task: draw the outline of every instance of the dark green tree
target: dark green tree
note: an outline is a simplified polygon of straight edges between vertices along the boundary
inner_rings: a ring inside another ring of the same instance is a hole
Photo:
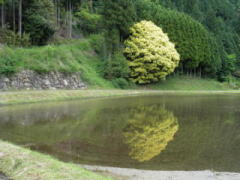
[[[136,20],[136,17],[134,5],[134,1],[132,0],[104,0],[104,8],[103,13],[104,19],[104,23],[106,30],[116,29],[119,31],[120,39],[121,40],[123,40],[128,34],[129,33],[129,29],[133,24]]]
[[[54,11],[53,4],[51,0],[29,0],[25,5],[25,7],[29,7],[25,10],[24,17],[24,28],[25,32],[30,34],[30,39],[31,37],[32,44],[38,45],[42,45],[46,44],[49,39],[51,38],[55,31],[54,24]]]
[[[136,5],[138,18],[143,19],[149,19],[162,28],[164,32],[168,34],[170,40],[176,44],[176,48],[179,53],[181,57],[181,63],[180,68],[186,72],[210,73],[210,71],[212,76],[219,70],[221,66],[221,62],[220,57],[218,51],[218,47],[216,42],[214,38],[207,30],[204,26],[189,16],[188,15],[164,8],[161,6],[150,2],[146,0],[140,0]],[[144,11],[144,13],[141,12]]]
[[[105,77],[109,79],[122,78],[126,78],[126,71],[128,74],[128,68],[126,59],[123,57],[122,52],[123,45],[122,44],[124,40],[125,40],[129,33],[129,29],[133,24],[136,20],[136,14],[134,4],[135,1],[131,0],[104,0],[103,3],[102,15],[103,19],[105,41],[104,46],[105,50],[104,59],[105,59],[104,66],[104,73]]]

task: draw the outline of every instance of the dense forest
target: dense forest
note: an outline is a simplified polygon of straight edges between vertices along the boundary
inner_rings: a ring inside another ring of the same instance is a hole
[[[4,46],[8,46],[13,48],[35,46],[44,46],[50,44],[60,44],[73,40],[90,39],[91,45],[95,52],[102,60],[101,73],[107,79],[118,79],[118,81],[129,81],[129,74],[136,76],[140,73],[144,78],[135,82],[141,84],[158,81],[163,78],[156,78],[153,74],[159,71],[173,73],[173,70],[166,70],[165,65],[159,69],[159,62],[154,65],[150,66],[147,58],[143,59],[147,52],[134,52],[133,50],[137,45],[140,50],[143,46],[138,42],[134,42],[134,33],[139,31],[133,28],[134,24],[144,21],[151,22],[162,30],[165,34],[159,33],[155,34],[163,37],[166,41],[158,41],[162,46],[156,44],[152,49],[156,47],[160,49],[166,44],[173,43],[180,56],[180,61],[174,64],[174,68],[178,64],[173,74],[185,74],[193,76],[214,78],[220,81],[227,81],[230,76],[240,77],[239,69],[240,65],[240,26],[239,22],[240,18],[240,0],[0,0],[1,8],[0,20],[1,24],[0,33],[0,43]],[[128,61],[132,59],[134,53],[138,53],[138,60],[133,64],[129,65]],[[147,53],[160,54],[157,51],[149,49]],[[139,39],[144,38],[148,38],[153,39],[157,37],[146,37],[143,33]],[[127,51],[125,47],[130,45],[133,48]],[[140,59],[143,63],[141,69],[138,62]],[[161,51],[167,57],[172,57],[166,54],[169,52]],[[152,26],[154,32],[159,29]],[[149,28],[144,25],[138,28]],[[150,72],[155,72],[149,75],[143,75]],[[165,39],[165,35],[167,35],[169,39]],[[136,78],[131,76],[130,80]],[[158,77],[162,77],[161,72]],[[144,39],[142,42],[146,44]]]

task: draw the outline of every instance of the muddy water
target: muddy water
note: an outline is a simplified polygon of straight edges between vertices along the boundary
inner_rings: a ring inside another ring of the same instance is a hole
[[[153,170],[209,170],[235,172],[240,172],[240,96],[236,95],[179,95],[163,96],[151,96],[85,100],[57,103],[48,103],[31,105],[9,106],[0,108],[0,138],[47,154],[50,154],[62,160],[82,164],[112,166],[117,167],[146,169]]]

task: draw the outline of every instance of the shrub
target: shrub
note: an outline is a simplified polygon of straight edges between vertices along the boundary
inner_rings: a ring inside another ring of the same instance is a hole
[[[240,78],[240,70],[238,70],[234,72],[233,75],[234,76],[238,78]]]
[[[22,63],[18,60],[17,55],[13,49],[6,47],[7,48],[0,49],[0,74],[11,74],[17,72],[19,68],[19,64]]]
[[[14,32],[10,30],[4,29],[0,29],[0,42],[1,44],[5,44],[9,46],[21,46],[21,47],[25,46],[29,46],[30,44],[29,35],[25,34],[23,34],[21,38],[19,35]]]
[[[142,21],[135,24],[130,30],[131,35],[125,42],[126,47],[124,52],[129,62],[128,64],[130,68],[130,80],[138,84],[145,84],[158,81],[165,78],[168,74],[172,73],[179,63],[180,57],[178,53],[175,48],[174,44],[170,42],[168,36],[163,32],[161,28],[157,27],[155,24],[150,21]]]
[[[104,47],[103,47],[105,42],[104,37],[102,34],[94,34],[89,36],[89,41],[91,46],[94,50],[95,52],[101,56],[105,55],[104,54]]]
[[[113,83],[114,87],[122,89],[126,89],[129,88],[130,84],[129,83],[126,79],[122,78],[117,78],[112,80],[112,85]]]
[[[103,68],[104,77],[107,79],[125,78],[127,78],[129,73],[129,70],[126,58],[123,56],[122,52],[116,52],[113,56],[108,58],[104,63]]]

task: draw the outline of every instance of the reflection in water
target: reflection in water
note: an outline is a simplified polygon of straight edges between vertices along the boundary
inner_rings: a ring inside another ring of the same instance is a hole
[[[52,155],[62,160],[83,164],[109,166],[155,170],[210,170],[219,171],[240,172],[240,96],[219,95],[215,96],[211,95],[207,96],[163,95],[165,96],[136,97],[97,99],[63,102],[0,107],[0,139],[25,146],[38,151]]]
[[[130,112],[130,118],[128,121],[127,127],[124,130],[123,134],[125,138],[125,143],[129,145],[130,149],[129,155],[134,159],[140,162],[148,161],[161,153],[167,146],[169,142],[173,140],[175,133],[178,131],[179,127],[176,117],[170,112],[166,110],[163,106],[155,104],[156,105],[144,105],[133,108]]]

